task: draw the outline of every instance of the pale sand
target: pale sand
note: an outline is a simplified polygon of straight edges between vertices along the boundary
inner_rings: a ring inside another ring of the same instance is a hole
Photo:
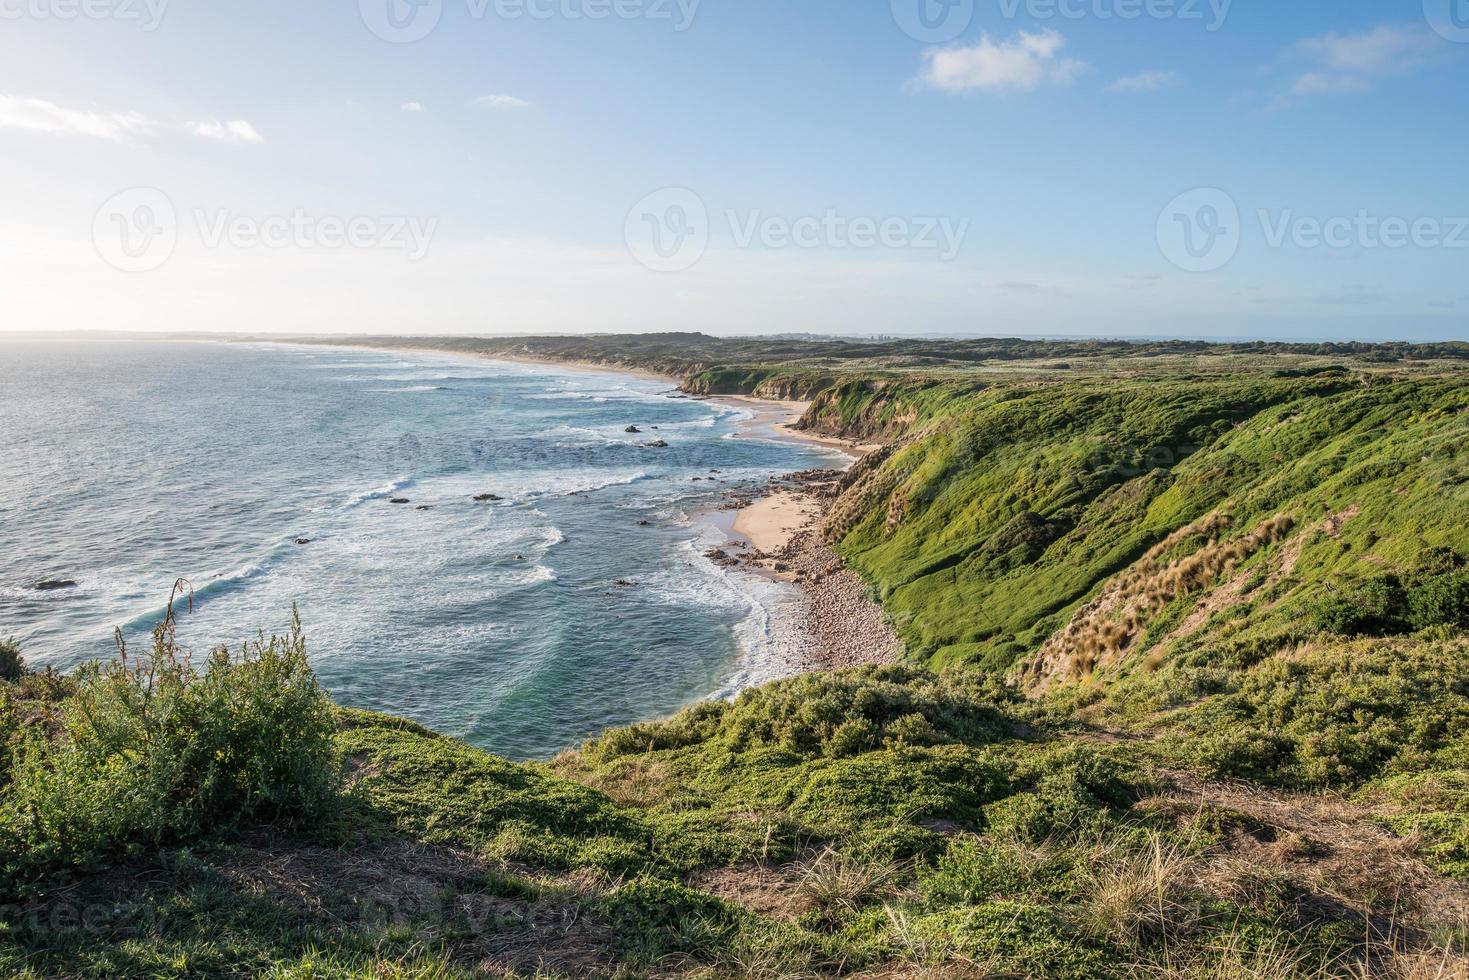
[[[859,458],[882,447],[878,444],[864,444],[851,440],[818,435],[794,427],[813,403],[807,401],[784,401],[736,395],[714,395],[704,400],[752,410],[757,417],[744,425],[741,436],[746,438],[762,436],[810,443],[837,450],[849,457],[848,467]]]
[[[757,551],[769,554],[785,549],[799,531],[813,528],[822,517],[822,506],[809,495],[801,495],[788,491],[777,491],[741,509],[735,519],[733,526],[735,533],[747,539]]]

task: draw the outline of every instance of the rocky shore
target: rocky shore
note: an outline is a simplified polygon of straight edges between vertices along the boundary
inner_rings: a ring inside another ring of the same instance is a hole
[[[798,627],[805,635],[802,647],[810,653],[812,671],[895,662],[899,652],[898,637],[877,603],[870,598],[866,584],[825,541],[821,527],[830,504],[836,499],[842,472],[814,469],[774,480],[769,492],[754,501],[736,499],[729,506],[748,511],[774,501],[780,514],[800,514],[799,524],[744,536],[737,533],[727,547],[711,551],[708,557],[716,563],[778,578],[796,585],[805,599],[806,613]]]

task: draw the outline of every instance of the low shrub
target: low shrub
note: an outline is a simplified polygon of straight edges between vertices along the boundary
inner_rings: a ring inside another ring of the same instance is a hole
[[[0,866],[11,880],[33,879],[60,868],[88,864],[105,857],[131,854],[257,818],[309,819],[322,815],[336,794],[340,769],[333,743],[335,728],[331,705],[308,666],[299,620],[294,620],[290,636],[250,643],[237,657],[218,649],[200,672],[174,646],[171,615],[156,631],[152,658],[130,663],[124,650],[117,661],[87,665],[77,672],[74,692],[61,706],[59,731],[31,725],[12,755],[10,784],[0,798]]]
[[[0,641],[0,682],[14,682],[20,680],[26,672],[19,645],[14,639]]]
[[[1469,644],[1459,638],[1363,641],[1303,657],[1268,661],[1243,676],[1233,692],[1213,698],[1190,710],[1186,718],[1187,737],[1179,748],[1208,775],[1241,777],[1300,788],[1351,787],[1391,771],[1407,771],[1427,765],[1440,753],[1469,737],[1469,685],[1462,668]]]
[[[951,671],[941,675],[904,666],[888,666],[803,676],[745,692],[731,705],[703,703],[668,720],[609,732],[583,746],[583,756],[597,764],[624,756],[697,745],[718,739],[734,752],[773,745],[802,757],[849,758],[882,748],[952,744],[981,745],[1012,736],[1013,726],[998,706],[1014,699],[1013,692],[973,672]]]
[[[712,896],[676,883],[657,879],[640,878],[623,885],[601,902],[600,910],[611,923],[622,951],[643,962],[655,962],[676,953],[710,959],[722,951],[734,936],[743,918],[738,909]]]
[[[1345,636],[1396,635],[1438,627],[1469,628],[1469,571],[1462,556],[1445,549],[1433,549],[1421,556],[1413,573],[1405,579],[1389,572],[1343,590],[1333,590],[1319,601],[1314,611],[1315,624],[1324,631]]]

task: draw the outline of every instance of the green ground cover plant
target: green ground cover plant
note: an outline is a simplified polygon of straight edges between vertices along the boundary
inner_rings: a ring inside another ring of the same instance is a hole
[[[966,341],[829,343],[658,336],[441,342],[448,349],[607,363],[674,373],[690,395],[735,392],[812,398],[803,425],[828,435],[887,444],[846,475],[824,533],[869,584],[905,644],[902,663],[788,679],[663,719],[606,732],[546,763],[514,764],[401,719],[334,706],[311,675],[302,631],[191,661],[162,625],[153,650],[63,675],[28,672],[19,646],[0,643],[0,974],[21,977],[793,977],[1280,978],[1461,978],[1469,974],[1469,604],[1469,346],[1225,345]]]

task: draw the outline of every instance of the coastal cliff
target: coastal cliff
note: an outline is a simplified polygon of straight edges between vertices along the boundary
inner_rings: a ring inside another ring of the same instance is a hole
[[[515,765],[398,719],[333,707],[310,679],[301,635],[194,674],[122,664],[68,678],[25,672],[19,649],[0,648],[0,863],[7,875],[0,969],[22,976],[226,976],[973,977],[1464,977],[1469,863],[1469,379],[1458,348],[1024,346],[937,344],[836,346],[777,341],[736,363],[718,340],[660,336],[617,350],[613,340],[453,341],[471,353],[596,363],[671,375],[689,392],[806,399],[805,430],[882,445],[836,480],[821,535],[880,603],[902,645],[902,663],[807,675],[597,737],[545,764]]]

